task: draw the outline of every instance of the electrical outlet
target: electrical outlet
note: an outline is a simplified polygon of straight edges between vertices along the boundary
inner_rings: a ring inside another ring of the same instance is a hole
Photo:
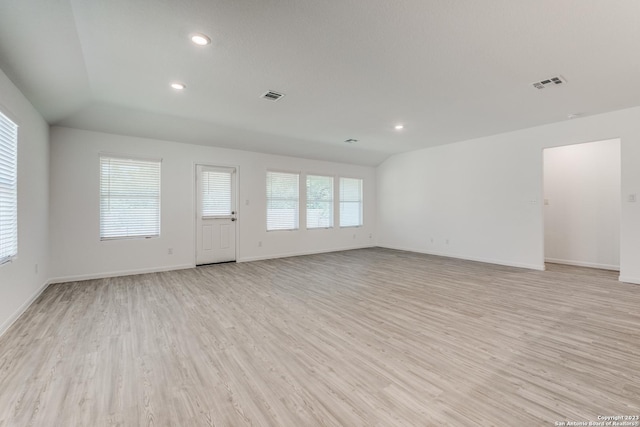
[[[258,247],[262,247],[262,241],[258,241]]]
[[[449,245],[449,240],[448,237],[445,241],[446,245]]]
[[[173,248],[168,248],[168,252],[167,250],[168,255],[172,255],[173,253]]]
[[[637,199],[636,196],[636,194],[629,194],[628,198],[628,202],[633,203],[635,203]]]
[[[34,270],[37,275],[38,271],[38,265],[36,262],[34,269]]]

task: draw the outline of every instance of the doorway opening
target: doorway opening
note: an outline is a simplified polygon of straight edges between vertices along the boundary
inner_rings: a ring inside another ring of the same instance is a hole
[[[621,166],[620,138],[602,141],[548,148],[543,151],[544,167],[544,255],[545,262],[580,266],[619,271],[620,265]]]

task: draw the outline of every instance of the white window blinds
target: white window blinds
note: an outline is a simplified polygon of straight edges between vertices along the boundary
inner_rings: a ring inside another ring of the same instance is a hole
[[[294,230],[299,228],[299,174],[275,172],[268,171],[266,179],[267,205],[267,230]]]
[[[17,255],[18,238],[17,232],[17,138],[18,126],[0,112],[0,264],[9,261]]]
[[[340,178],[340,226],[344,227],[363,226],[363,179],[344,178]]]
[[[203,217],[218,216],[227,216],[231,215],[231,188],[232,172],[221,171],[203,170],[201,174],[202,184],[202,210],[201,214]]]
[[[318,228],[329,228],[333,226],[333,177],[308,175],[307,178],[307,229]]]
[[[161,161],[132,159],[106,156],[100,156],[100,240],[141,237],[156,237],[160,235],[160,175]]]

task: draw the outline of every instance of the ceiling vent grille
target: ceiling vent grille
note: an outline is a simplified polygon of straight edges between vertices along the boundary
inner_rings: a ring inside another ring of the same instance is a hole
[[[272,101],[277,101],[283,97],[284,97],[284,94],[273,91],[268,91],[261,95],[262,98]]]
[[[563,77],[559,76],[554,76],[531,84],[537,89],[544,89],[548,87],[552,87],[557,86],[562,84],[566,84],[566,80]]]

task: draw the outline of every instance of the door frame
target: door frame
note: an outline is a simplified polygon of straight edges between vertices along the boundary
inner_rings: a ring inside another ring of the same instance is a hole
[[[235,195],[236,207],[235,236],[235,262],[238,262],[239,247],[240,245],[239,238],[240,222],[241,222],[239,193],[240,177],[240,167],[237,165],[222,163],[215,163],[194,161],[192,165],[192,176],[193,180],[192,184],[193,198],[193,213],[192,217],[193,221],[193,250],[193,266],[197,268],[197,248],[198,250],[197,235],[198,231],[197,222],[199,213],[198,210],[198,197],[197,168],[198,166],[226,168],[235,168]]]
[[[623,145],[621,136],[614,136],[607,138],[600,138],[591,140],[581,141],[566,142],[542,147],[540,151],[540,189],[539,200],[540,218],[541,250],[542,266],[541,270],[546,271],[546,246],[545,235],[546,231],[545,216],[545,165],[544,154],[545,150],[570,146],[581,145],[608,141],[617,140],[620,148],[620,186],[618,189],[621,197],[620,202],[620,222],[618,232],[618,237],[619,243],[618,248],[619,264],[617,270],[600,267],[596,267],[576,264],[566,264],[573,265],[589,268],[603,269],[611,271],[616,271],[620,272],[622,268],[622,228],[623,224],[622,220],[622,216],[625,200],[622,191],[622,180],[623,166],[622,161]]]

